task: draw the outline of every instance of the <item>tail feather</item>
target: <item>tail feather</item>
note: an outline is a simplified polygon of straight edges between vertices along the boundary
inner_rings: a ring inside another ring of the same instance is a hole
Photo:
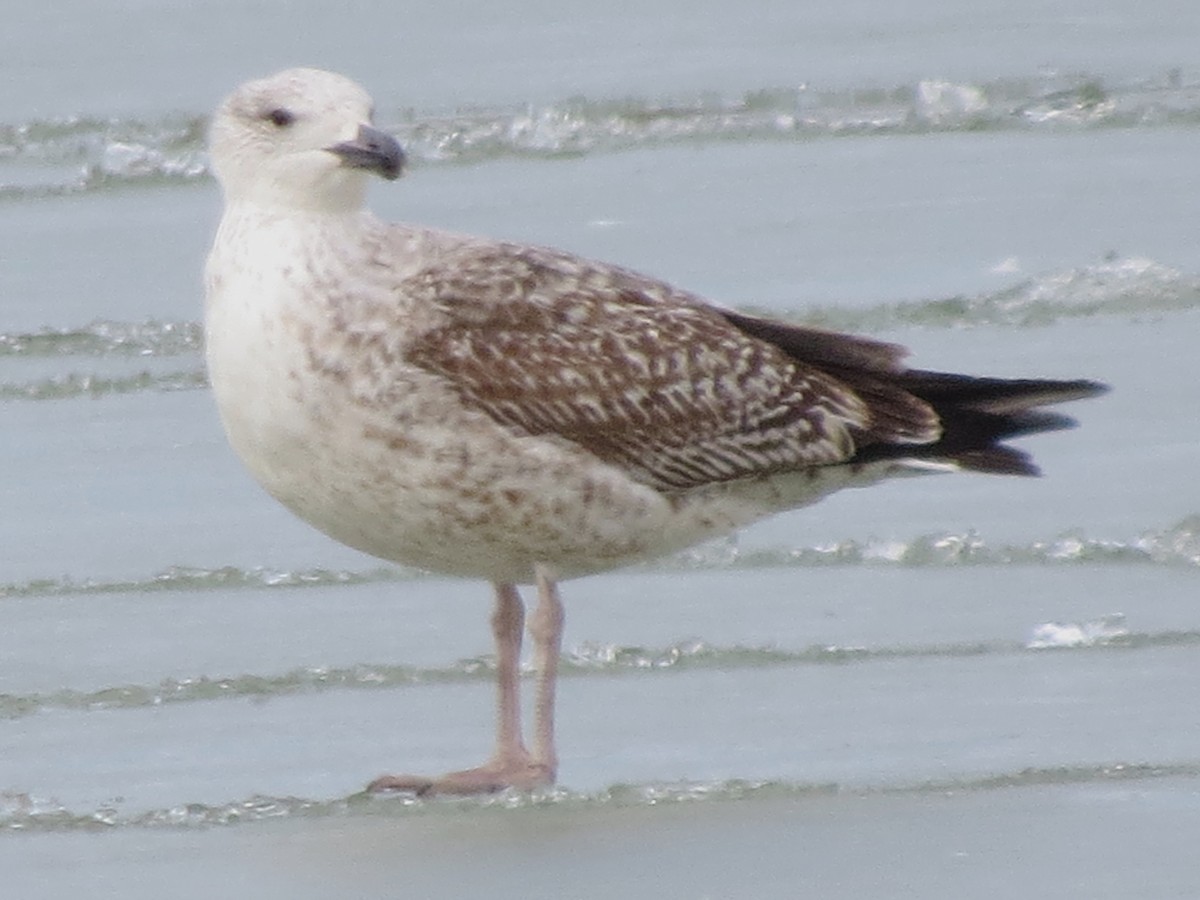
[[[916,370],[904,371],[901,381],[905,389],[935,406],[945,404],[999,414],[1013,412],[1090,397],[1105,392],[1106,386],[1092,380],[1005,379],[962,375]]]
[[[995,474],[1035,476],[1041,473],[1029,454],[1004,443],[1018,437],[1073,428],[1077,424],[1071,417],[1041,408],[1046,405],[1093,396],[1106,390],[1105,386],[1088,380],[998,379],[916,371],[902,374],[897,380],[899,387],[931,407],[941,426],[938,440],[910,446],[890,441],[867,444],[858,455],[863,458],[920,458],[952,461],[966,470]]]
[[[955,407],[940,404],[933,406],[942,424],[942,437],[931,443],[915,446],[882,443],[866,446],[860,454],[869,458],[906,457],[947,460],[955,463],[964,469],[985,473],[1033,476],[1041,474],[1028,453],[1005,444],[1007,440],[1027,435],[1067,429],[1075,426],[1075,420],[1065,415],[1036,408],[1031,408],[1002,413],[987,412],[967,407]]]
[[[769,342],[799,362],[822,369],[855,390],[871,411],[872,426],[860,439],[856,463],[887,459],[917,459],[952,462],[962,468],[985,473],[1033,476],[1040,473],[1029,454],[1003,443],[1013,438],[1075,427],[1074,419],[1041,407],[1095,396],[1106,391],[1107,386],[1092,380],[1010,379],[962,375],[904,368],[901,361],[907,351],[897,345],[725,311],[721,313],[742,331]]]

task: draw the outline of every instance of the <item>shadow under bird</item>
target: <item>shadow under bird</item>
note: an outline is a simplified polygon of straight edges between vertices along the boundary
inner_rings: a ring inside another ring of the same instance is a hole
[[[377,557],[439,573],[486,579],[493,584],[498,693],[496,749],[482,766],[439,776],[384,775],[370,789],[464,794],[552,784],[558,774],[554,735],[555,687],[563,621],[558,581],[669,554],[775,513],[804,506],[842,488],[866,486],[895,475],[953,469],[1010,475],[1036,475],[1032,460],[1006,440],[1074,424],[1043,406],[1098,394],[1104,386],[1088,380],[996,379],[909,369],[901,346],[740,314],[646,275],[554,250],[381,221],[363,206],[368,176],[399,177],[405,157],[396,139],[374,128],[371,97],[346,77],[313,69],[293,69],[239,86],[219,107],[210,126],[211,160],[226,203],[206,269],[206,351],[210,378],[229,441],[256,479],[285,506],[335,539]],[[519,656],[526,615],[517,584],[536,584],[537,601],[529,620],[537,673],[532,741],[524,741],[519,704]]]

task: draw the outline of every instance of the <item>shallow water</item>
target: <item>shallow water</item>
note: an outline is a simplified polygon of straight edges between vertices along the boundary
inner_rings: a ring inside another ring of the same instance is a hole
[[[1200,395],[1194,349],[1200,336],[1199,168],[1200,73],[1192,66],[1200,9],[1191,3],[848,3],[819,12],[786,2],[756,8],[528,4],[520,14],[472,3],[401,9],[385,3],[104,3],[12,4],[0,42],[7,93],[0,94],[0,865],[12,896],[521,896],[1165,897],[1200,894],[1193,847],[1200,820],[1200,613]],[[492,665],[485,586],[409,573],[340,547],[290,517],[258,490],[226,447],[202,373],[199,272],[220,204],[202,152],[206,113],[240,79],[299,62],[339,68],[364,81],[416,162],[409,178],[373,192],[382,215],[570,248],[664,276],[724,302],[900,341],[924,367],[1107,380],[1114,392],[1071,409],[1082,428],[1029,440],[1046,478],[926,477],[847,494],[653,566],[571,582],[560,711],[561,790],[433,803],[361,796],[361,785],[383,770],[437,771],[478,762],[490,739]]]

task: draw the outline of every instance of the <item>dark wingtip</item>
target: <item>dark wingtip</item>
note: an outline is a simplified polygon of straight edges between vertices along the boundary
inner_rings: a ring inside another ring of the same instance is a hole
[[[1038,477],[1041,473],[1028,453],[1011,447],[1004,442],[1019,437],[1074,428],[1078,423],[1070,416],[1043,408],[1047,404],[1054,404],[1100,395],[1109,389],[1107,385],[1091,380],[1058,381],[1038,379],[1004,380],[915,371],[902,376],[901,385],[933,407],[942,424],[942,437],[933,443],[917,446],[889,443],[868,446],[859,454],[863,459],[907,457],[948,460],[967,470],[982,473]]]
[[[902,387],[937,407],[944,404],[953,407],[1000,414],[1007,414],[1038,407],[1085,399],[1103,394],[1110,390],[1107,384],[1088,379],[1061,380],[1047,379],[1013,379],[970,376],[921,370],[907,370],[901,377]]]
[[[1051,403],[1057,403],[1089,398],[1102,395],[1111,391],[1111,386],[1105,383],[1088,379],[1078,379],[1074,380],[1061,382],[1062,392],[1053,399],[1044,402]]]
[[[1002,444],[998,444],[990,447],[950,454],[947,458],[958,465],[962,470],[988,474],[1007,475],[1029,477],[1040,477],[1042,472],[1028,453]]]

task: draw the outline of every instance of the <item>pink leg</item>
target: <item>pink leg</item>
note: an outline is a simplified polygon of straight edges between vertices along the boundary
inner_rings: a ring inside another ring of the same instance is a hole
[[[520,714],[520,653],[525,610],[516,588],[513,584],[494,584],[496,600],[491,622],[497,653],[497,696],[496,745],[492,756],[484,765],[434,778],[411,775],[383,775],[368,784],[367,791],[407,791],[422,796],[438,793],[465,794],[495,792],[511,786],[526,789],[552,782],[554,777],[552,708],[549,721],[549,757],[531,757],[522,740]],[[543,754],[547,745],[542,738],[543,698],[542,679],[539,675],[537,751]],[[553,680],[552,676],[548,703],[553,706]],[[548,768],[541,760],[545,758],[552,760]],[[541,642],[537,642],[540,663]],[[557,662],[557,650],[554,655],[554,666]],[[541,614],[542,606],[540,602],[537,613]],[[559,616],[561,632],[561,607]]]
[[[520,689],[520,655],[525,614],[524,606],[515,585],[509,584],[495,584],[496,602],[491,622],[497,655],[497,668],[496,675],[497,699],[496,744],[491,763],[495,764],[523,759],[528,755],[523,742],[521,732]]]
[[[539,566],[537,570],[538,603],[529,627],[533,639],[537,677],[532,762],[545,773],[546,783],[554,783],[557,772],[557,758],[555,746],[555,717],[556,685],[564,621],[564,611],[555,581],[549,571]]]

